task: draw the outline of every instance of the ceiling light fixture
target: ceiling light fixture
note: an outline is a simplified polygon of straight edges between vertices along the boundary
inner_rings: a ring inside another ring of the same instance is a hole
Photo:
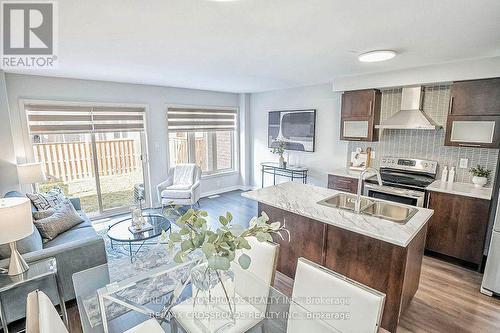
[[[376,62],[385,61],[393,58],[396,56],[396,52],[391,50],[374,50],[376,51],[372,51],[361,54],[358,56],[358,60],[362,62]]]

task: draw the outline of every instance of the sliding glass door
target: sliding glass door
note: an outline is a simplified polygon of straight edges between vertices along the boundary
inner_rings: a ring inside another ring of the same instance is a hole
[[[48,181],[38,185],[40,191],[46,191],[56,187],[61,188],[67,196],[80,198],[84,210],[91,216],[109,215],[123,211],[133,205],[138,205],[140,199],[146,199],[145,176],[145,143],[144,114],[142,109],[132,108],[91,108],[67,106],[29,105],[26,107],[28,123],[35,161],[43,162]]]
[[[111,211],[135,204],[134,189],[136,196],[142,190],[144,182],[143,167],[143,153],[144,132],[113,132],[96,134],[96,140],[95,140],[100,193],[102,204],[102,211]]]

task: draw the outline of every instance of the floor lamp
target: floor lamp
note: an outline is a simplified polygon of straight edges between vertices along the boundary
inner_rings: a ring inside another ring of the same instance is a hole
[[[26,198],[11,197],[0,199],[0,219],[1,223],[0,244],[4,244],[9,243],[11,254],[9,266],[8,275],[17,275],[23,273],[28,270],[28,265],[19,253],[17,249],[16,241],[25,238],[33,233],[33,227],[31,205],[30,199]]]

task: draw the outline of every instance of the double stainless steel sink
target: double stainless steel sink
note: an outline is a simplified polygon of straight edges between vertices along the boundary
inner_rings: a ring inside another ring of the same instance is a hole
[[[404,206],[383,201],[372,200],[365,197],[361,197],[360,208],[361,206],[360,213],[367,215],[372,216],[391,221],[396,223],[403,224],[407,223],[419,210],[416,208]],[[317,203],[322,205],[354,212],[355,209],[356,195],[341,193],[338,194],[320,201]]]

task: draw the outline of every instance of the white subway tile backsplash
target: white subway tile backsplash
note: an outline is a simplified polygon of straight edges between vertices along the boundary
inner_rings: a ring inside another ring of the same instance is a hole
[[[435,121],[444,128],[437,130],[410,130],[386,129],[381,132],[379,142],[349,142],[349,153],[358,147],[365,149],[370,146],[376,151],[376,157],[373,164],[378,167],[380,158],[386,156],[428,159],[437,161],[439,165],[437,178],[440,179],[442,169],[445,165],[456,168],[455,178],[457,182],[471,182],[472,177],[467,170],[458,168],[460,158],[469,158],[469,168],[478,164],[486,167],[494,172],[498,161],[499,149],[461,147],[452,147],[444,146],[445,130],[450,94],[450,85],[424,86],[424,93],[423,110]],[[386,119],[400,110],[401,89],[382,90],[381,113],[381,120]],[[489,179],[491,185],[493,179]]]

